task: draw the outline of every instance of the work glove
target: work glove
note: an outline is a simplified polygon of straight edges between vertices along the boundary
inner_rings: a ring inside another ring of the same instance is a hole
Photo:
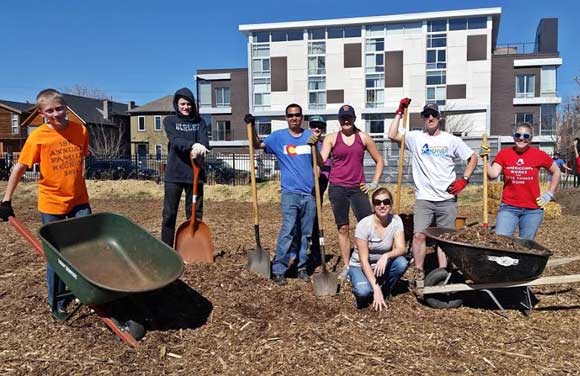
[[[536,201],[539,207],[543,209],[544,209],[547,204],[553,199],[553,194],[549,191],[547,191],[544,193],[536,199]]]
[[[205,156],[208,152],[209,150],[203,145],[199,143],[194,143],[192,147],[191,153],[191,157],[193,158],[197,158],[199,156]]]
[[[244,121],[246,124],[251,123],[253,126],[255,123],[255,118],[251,113],[250,115],[249,113],[244,116]]]
[[[307,144],[310,145],[317,145],[319,139],[319,135],[313,133],[309,138],[307,141]]]
[[[3,221],[8,221],[9,217],[14,216],[15,216],[15,214],[11,205],[11,201],[2,201],[0,204],[0,219]]]
[[[489,157],[490,153],[490,149],[489,146],[485,146],[483,144],[480,148],[480,150],[479,154],[481,158],[488,157]]]
[[[360,185],[360,190],[366,194],[372,193],[374,191],[379,187],[378,183],[370,182],[372,183],[364,183]]]
[[[409,98],[404,98],[400,100],[400,103],[398,108],[396,112],[396,114],[401,115],[403,115],[405,108],[407,108],[410,104],[411,103],[411,99]]]
[[[447,192],[455,196],[456,196],[467,186],[468,182],[468,180],[462,177],[457,179],[451,184],[449,186],[447,189]]]

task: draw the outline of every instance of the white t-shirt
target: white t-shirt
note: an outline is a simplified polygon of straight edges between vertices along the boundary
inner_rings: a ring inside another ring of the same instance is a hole
[[[456,179],[454,158],[460,158],[466,160],[473,155],[473,150],[468,146],[458,137],[443,131],[433,137],[426,132],[418,130],[407,132],[405,138],[405,145],[412,155],[412,172],[415,188],[415,199],[434,201],[444,201],[455,197],[446,191],[449,185]]]
[[[376,233],[374,222],[374,214],[364,218],[357,224],[355,232],[355,238],[356,238],[368,241],[369,255],[369,262],[372,268],[383,254],[391,251],[394,241],[394,237],[396,233],[404,231],[402,220],[399,216],[393,215],[391,222],[385,229],[385,232],[382,238]],[[358,249],[355,244],[354,252],[351,256],[349,266],[361,267]]]

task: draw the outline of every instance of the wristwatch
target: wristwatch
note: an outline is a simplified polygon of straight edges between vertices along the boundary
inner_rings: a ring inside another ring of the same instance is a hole
[[[463,179],[467,181],[468,183],[470,179],[470,177],[469,176],[463,176]]]

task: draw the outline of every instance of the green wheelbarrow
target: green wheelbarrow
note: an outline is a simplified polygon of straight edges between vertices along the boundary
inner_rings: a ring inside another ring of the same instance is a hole
[[[40,228],[39,233],[42,244],[34,237],[26,227],[14,217],[10,217],[9,221],[16,229],[52,267],[56,273],[55,284],[61,279],[80,303],[62,320],[67,320],[83,305],[89,306],[121,340],[134,347],[138,346],[138,339],[144,335],[144,328],[136,322],[122,324],[108,314],[107,304],[128,296],[128,295],[156,290],[165,287],[179,278],[183,271],[183,260],[175,251],[154,237],[144,229],[123,216],[110,213],[100,213],[89,216],[64,220],[47,224]]]

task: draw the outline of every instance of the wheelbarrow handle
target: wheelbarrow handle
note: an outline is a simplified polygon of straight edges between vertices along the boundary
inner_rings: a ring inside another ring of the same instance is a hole
[[[10,216],[8,221],[29,243],[33,248],[38,255],[45,259],[45,254],[41,244],[37,238],[33,235],[27,227],[14,216]]]

